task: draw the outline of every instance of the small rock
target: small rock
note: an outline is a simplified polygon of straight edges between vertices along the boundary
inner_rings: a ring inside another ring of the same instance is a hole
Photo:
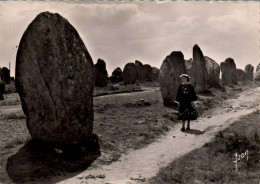
[[[92,175],[87,175],[89,176],[85,176],[85,179],[94,179],[96,177]]]
[[[55,148],[54,147],[54,151],[58,154],[62,154],[64,152],[62,150]]]
[[[103,174],[99,175],[98,175],[95,177],[103,179],[104,177],[105,179],[105,175]]]
[[[176,136],[173,136],[174,139]]]
[[[150,102],[144,102],[145,107],[146,106],[150,106],[151,105]]]

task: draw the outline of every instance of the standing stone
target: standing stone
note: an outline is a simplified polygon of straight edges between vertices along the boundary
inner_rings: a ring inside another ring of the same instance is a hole
[[[10,75],[10,70],[8,68],[4,67],[1,69],[2,73],[1,71],[2,75],[1,73],[2,76],[1,77],[4,83],[6,84],[10,84],[11,80]]]
[[[127,84],[132,84],[136,82],[137,79],[138,81],[138,75],[137,77],[138,73],[136,67],[137,66],[133,63],[127,63],[124,68],[123,71],[123,75],[124,83]]]
[[[233,59],[232,58],[228,58],[228,59],[225,60],[227,61],[224,61],[230,63],[231,69],[231,83],[233,84],[237,84],[236,71],[236,65]]]
[[[254,80],[256,81],[260,81],[260,70],[259,70],[255,73]]]
[[[4,95],[5,89],[5,84],[1,79],[0,77],[0,100],[4,100],[3,93]]]
[[[256,69],[256,73],[259,69],[260,71],[260,63],[259,63]]]
[[[105,61],[101,59],[98,59],[98,60],[94,67],[95,75],[95,85],[98,86],[102,87],[107,85],[107,81],[108,75],[107,77],[108,73],[107,75],[106,65]]]
[[[253,76],[254,68],[251,64],[247,64],[249,65],[246,65],[245,70],[245,72],[247,76],[247,80],[253,81]]]
[[[184,58],[184,56],[182,52],[178,51],[174,51],[169,55],[165,58],[160,68],[159,80],[161,88],[161,92],[165,107],[166,106],[174,106],[176,105],[175,100],[178,88],[181,83],[180,76],[181,74],[186,73]]]
[[[197,44],[193,46],[193,59],[185,62],[186,66],[187,74],[190,75],[191,79],[191,81],[190,81],[194,86],[195,92],[199,93],[205,91],[208,87],[208,75],[207,71],[205,58],[201,50]]]
[[[237,80],[236,67],[234,60],[232,58],[228,58],[223,62],[221,62],[220,66],[222,74],[222,84],[225,85],[237,84]]]
[[[219,87],[220,85],[220,68],[219,64],[212,59],[206,56],[205,55],[206,67],[208,75],[208,85],[211,87]]]
[[[151,82],[153,79],[152,67],[148,64],[146,64],[143,66],[144,74],[144,80],[148,82]]]
[[[144,81],[145,78],[144,67],[142,63],[140,61],[136,60],[135,63],[136,68],[137,72],[137,80],[142,81]]]
[[[120,67],[118,67],[112,72],[112,76],[110,77],[111,81],[111,82],[116,83],[123,81],[123,73]]]
[[[240,69],[236,69],[237,82],[238,81],[246,81],[247,80],[247,76],[246,72]]]
[[[156,67],[152,67],[152,77],[153,81],[158,81],[160,70],[157,68]]]
[[[74,27],[64,18],[57,13],[53,14],[48,12],[44,12],[39,14],[30,24],[23,35],[19,45],[16,61],[16,74],[15,81],[17,90],[21,100],[23,110],[26,116],[26,121],[28,129],[33,139],[38,139],[43,141],[65,143],[77,143],[91,136],[93,127],[93,95],[94,73],[94,68],[92,60],[82,40]]]
[[[221,62],[220,66],[222,75],[221,77],[222,83],[222,85],[231,85],[231,67],[229,63],[225,62]]]

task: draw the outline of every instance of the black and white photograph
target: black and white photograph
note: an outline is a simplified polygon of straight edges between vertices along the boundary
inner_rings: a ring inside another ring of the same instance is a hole
[[[180,1],[162,0],[68,0],[64,1],[54,0],[0,0],[0,184],[234,184],[260,184],[260,1],[196,1],[184,0]]]

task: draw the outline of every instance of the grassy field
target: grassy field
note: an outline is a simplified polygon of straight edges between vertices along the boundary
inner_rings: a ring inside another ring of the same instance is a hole
[[[160,170],[156,177],[150,179],[148,183],[153,184],[190,183],[190,184],[199,183],[223,183],[230,184],[243,183],[258,184],[260,181],[260,122],[259,123],[260,115],[259,111],[255,111],[255,112],[242,118],[238,121],[234,123],[228,128],[218,133],[212,142],[206,144],[201,148],[197,149],[178,159],[165,168],[160,169]],[[239,155],[244,154],[243,158],[238,159],[235,155],[236,153]],[[237,160],[237,170],[236,172],[234,160]]]

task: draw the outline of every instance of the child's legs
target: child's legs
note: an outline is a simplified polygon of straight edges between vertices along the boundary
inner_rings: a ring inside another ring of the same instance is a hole
[[[190,127],[190,120],[188,120],[187,125],[187,127]]]
[[[182,127],[185,128],[185,120],[182,120]]]

